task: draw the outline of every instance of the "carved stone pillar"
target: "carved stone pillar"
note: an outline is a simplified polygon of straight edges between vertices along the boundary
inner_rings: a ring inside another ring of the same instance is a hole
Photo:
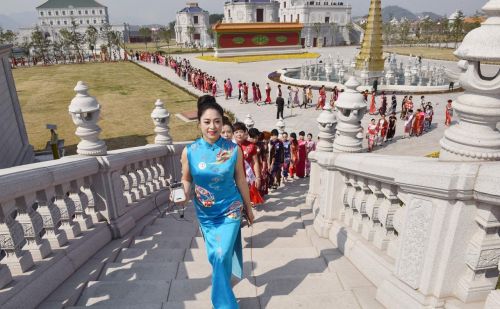
[[[99,222],[101,216],[100,215],[97,206],[98,201],[98,197],[96,193],[93,188],[91,178],[90,176],[86,176],[88,177],[84,177],[83,185],[81,188],[81,193],[85,195],[85,198],[87,202],[86,206],[87,206],[85,210],[87,215],[89,215],[93,223],[95,223]]]
[[[362,151],[363,134],[360,122],[367,110],[367,105],[364,101],[363,95],[355,89],[361,84],[352,76],[345,85],[347,89],[340,96],[336,104],[338,124],[336,128],[337,132],[333,146],[333,152],[343,152],[354,153]]]
[[[475,233],[469,243],[467,250],[466,262],[467,266],[465,275],[459,280],[457,294],[460,299],[465,302],[471,302],[485,299],[489,292],[495,288],[498,277],[498,270],[500,259],[500,225],[500,210],[498,206],[479,203],[477,206],[477,212],[475,220],[477,225]]]
[[[363,223],[368,220],[366,209],[366,201],[369,196],[371,192],[368,186],[368,179],[358,177],[357,182],[359,189],[356,193],[354,206],[357,211],[354,215],[353,220],[353,230],[358,233],[362,233]]]
[[[381,250],[386,251],[388,247],[390,241],[395,238],[394,231],[393,221],[393,217],[396,211],[400,206],[398,197],[397,196],[397,188],[387,185],[383,185],[381,190],[385,197],[381,203],[378,209],[378,218],[381,224],[381,226],[376,229],[374,237],[374,245]]]
[[[173,141],[170,135],[169,122],[170,117],[170,113],[164,108],[164,103],[158,99],[155,103],[155,107],[152,113],[151,112],[151,117],[155,126],[154,132],[156,133],[155,140],[155,144],[166,145],[171,145]]]
[[[48,241],[52,249],[58,249],[62,247],[67,244],[68,240],[66,234],[66,232],[59,229],[61,222],[61,214],[59,208],[54,205],[53,200],[55,193],[53,190],[47,189],[42,191],[38,191],[36,195],[38,206],[37,212],[41,215],[45,232],[45,237]]]
[[[96,156],[106,155],[107,151],[107,147],[103,141],[98,138],[101,130],[97,124],[100,113],[100,105],[94,97],[89,96],[87,85],[80,81],[79,81],[74,89],[78,93],[72,101],[69,107],[69,111],[72,117],[73,122],[78,127],[75,133],[81,140],[77,147],[77,153],[81,155]]]
[[[458,119],[458,124],[452,126],[445,131],[444,137],[441,141],[441,149],[440,160],[447,161],[500,161],[500,133],[496,127],[500,119],[500,73],[490,77],[484,75],[481,69],[481,62],[500,62],[500,56],[498,44],[500,40],[500,2],[496,0],[490,0],[482,9],[489,17],[481,26],[468,33],[455,54],[461,60],[458,65],[461,70],[460,79],[461,86],[465,89],[465,93],[452,104]]]
[[[373,241],[375,230],[381,226],[378,216],[379,207],[383,200],[383,194],[381,191],[381,183],[374,181],[369,181],[368,187],[370,188],[371,194],[369,194],[366,200],[366,213],[369,219],[363,223],[363,228],[361,233],[364,238],[369,241]]]
[[[20,275],[29,270],[34,264],[32,256],[30,252],[22,249],[26,243],[26,239],[25,239],[22,225],[13,219],[15,210],[14,201],[8,205],[4,204],[0,205],[0,248],[4,251],[6,255],[2,260],[2,264],[6,264],[9,268],[11,273],[14,275]]]
[[[49,243],[47,239],[42,239],[41,235],[43,228],[43,221],[41,216],[32,208],[35,203],[35,195],[32,196],[27,196],[16,199],[15,203],[18,214],[16,220],[22,225],[25,239],[26,239],[26,244],[25,249],[30,251],[34,259],[40,261],[50,255],[52,251]]]

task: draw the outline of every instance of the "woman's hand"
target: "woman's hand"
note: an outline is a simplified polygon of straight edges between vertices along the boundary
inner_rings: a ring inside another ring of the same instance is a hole
[[[255,184],[256,189],[259,190],[260,190],[261,186],[261,181],[260,177],[256,177]]]
[[[255,216],[254,218],[253,210],[251,206],[245,206],[246,208],[247,219],[250,226],[253,225]]]

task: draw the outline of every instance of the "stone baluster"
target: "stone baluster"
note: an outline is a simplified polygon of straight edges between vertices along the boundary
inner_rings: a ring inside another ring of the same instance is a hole
[[[381,226],[376,229],[374,237],[374,245],[381,250],[386,251],[388,247],[389,242],[396,237],[394,232],[393,219],[394,214],[399,207],[400,207],[399,200],[397,196],[397,189],[393,186],[386,184],[382,184],[382,190],[381,190],[385,197],[381,203],[378,209],[378,216]]]
[[[455,54],[461,61],[457,64],[461,70],[460,79],[460,85],[465,89],[465,93],[452,104],[458,119],[458,124],[452,126],[447,129],[441,142],[440,160],[447,161],[500,161],[500,131],[496,128],[500,118],[500,74],[495,74],[490,77],[482,73],[481,66],[483,62],[500,62],[500,54],[498,46],[500,27],[500,2],[496,0],[490,0],[482,9],[488,17],[481,27],[475,29],[467,34]]]
[[[500,260],[500,207],[497,205],[491,205],[478,202],[475,220],[476,226],[476,231],[473,236],[468,245],[466,257],[466,269],[465,273],[459,281],[458,285],[457,296],[465,302],[472,302],[485,299],[489,292],[494,289],[497,283],[497,272]]]
[[[128,176],[128,174],[121,174],[120,177],[122,181],[123,185],[123,190],[124,196],[127,202],[127,204],[130,204],[134,202],[135,200],[135,196],[131,191],[131,182]]]
[[[138,174],[136,171],[134,166],[130,166],[132,167],[128,167],[128,177],[131,181],[131,191],[136,201],[140,200],[143,196],[141,191],[139,187],[139,182],[140,182]]]
[[[357,184],[354,180],[352,175],[347,175],[348,181],[348,189],[346,193],[346,199],[344,199],[345,211],[344,218],[344,222],[348,227],[352,226],[354,203],[355,199],[356,189]]]
[[[86,210],[85,208],[86,213],[91,219],[94,224],[100,221],[101,216],[97,208],[98,196],[93,188],[92,183],[91,176],[86,176],[88,177],[84,177],[83,184],[81,188],[81,194],[85,195],[86,199]]]
[[[366,199],[366,213],[369,219],[363,223],[363,228],[361,233],[364,238],[369,241],[373,241],[375,232],[376,229],[381,227],[381,224],[379,220],[378,215],[379,207],[382,202],[385,199],[381,190],[381,186],[380,182],[374,181],[370,181],[368,185],[371,192]]]
[[[83,185],[83,179],[78,179],[70,182],[70,189],[68,198],[72,201],[75,207],[75,213],[74,220],[80,227],[81,231],[86,231],[93,227],[93,223],[91,218],[87,215],[86,210],[88,204],[88,200],[86,195],[81,193],[81,188]]]
[[[354,153],[362,151],[362,146],[363,136],[362,128],[360,123],[367,110],[367,105],[362,94],[355,89],[361,84],[352,76],[345,84],[346,88],[345,92],[340,97],[336,104],[338,124],[336,128],[337,132],[333,146],[333,152],[341,152]]]
[[[88,92],[89,88],[85,83],[79,81],[74,89],[77,94],[71,102],[69,109],[73,121],[77,128],[75,133],[81,140],[77,146],[77,153],[81,155],[96,156],[102,156],[107,154],[107,148],[103,140],[98,139],[101,130],[97,124],[100,113],[100,105],[94,97],[89,96]]]
[[[7,286],[12,280],[12,276],[11,272],[7,266],[2,264],[0,264],[0,290]],[[0,250],[2,250],[1,248],[0,246]]]
[[[153,159],[152,160],[151,165],[150,167],[152,175],[152,181],[154,188],[155,191],[159,191],[162,187],[162,185],[160,181],[160,171],[158,167],[157,159],[155,158]]]
[[[23,228],[24,236],[26,240],[26,246],[23,248],[30,251],[34,260],[41,261],[53,252],[47,239],[42,239],[43,227],[43,222],[42,218],[38,212],[34,210],[33,205],[36,205],[36,199],[34,194],[32,195],[27,195],[16,199],[15,202],[18,214],[16,219]]]
[[[164,103],[158,99],[155,103],[155,107],[152,113],[151,112],[151,117],[155,126],[154,132],[156,133],[155,140],[155,144],[166,145],[172,145],[172,139],[170,135],[169,122],[170,117],[170,113],[164,108]]]
[[[56,186],[55,191],[55,198],[54,205],[59,209],[61,216],[61,229],[65,231],[68,239],[74,239],[80,235],[81,231],[80,226],[73,221],[73,217],[75,213],[75,205],[73,201],[68,197],[69,188],[69,184],[62,184]]]
[[[154,180],[153,175],[153,171],[151,165],[151,160],[149,160],[145,162],[145,167],[144,169],[146,177],[146,185],[148,189],[149,192],[155,192],[155,186],[153,182]]]
[[[361,234],[363,228],[364,222],[368,220],[366,209],[366,201],[371,192],[368,186],[368,179],[358,177],[357,184],[359,188],[356,193],[355,198],[355,202],[354,206],[357,211],[354,215],[353,220],[353,230]]]
[[[137,170],[136,171],[139,177],[138,179],[139,183],[139,190],[140,190],[143,197],[145,197],[149,195],[151,193],[147,185],[147,180],[146,182],[147,176],[144,167],[144,162],[141,161],[141,162],[136,163]]]
[[[55,193],[54,189],[50,188],[49,189],[43,190],[36,192],[36,196],[38,204],[38,213],[42,216],[43,227],[45,230],[45,237],[48,241],[52,249],[58,249],[66,245],[68,241],[67,236],[65,231],[59,229],[61,222],[61,213],[58,207],[53,203],[54,199]]]
[[[1,262],[8,266],[12,275],[21,275],[30,269],[34,264],[32,256],[30,252],[22,249],[26,243],[26,239],[25,239],[22,225],[13,218],[15,211],[15,201],[0,204],[0,249],[4,251],[5,255]]]

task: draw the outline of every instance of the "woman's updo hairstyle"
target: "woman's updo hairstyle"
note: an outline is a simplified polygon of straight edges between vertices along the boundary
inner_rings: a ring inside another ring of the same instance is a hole
[[[218,104],[213,96],[209,95],[206,95],[199,97],[197,104],[198,111],[197,112],[198,121],[200,121],[202,116],[205,112],[206,111],[210,109],[216,110],[220,115],[222,117],[224,116],[224,112],[222,107]]]

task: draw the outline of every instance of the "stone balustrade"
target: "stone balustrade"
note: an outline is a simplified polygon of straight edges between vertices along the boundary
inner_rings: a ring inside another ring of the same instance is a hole
[[[58,160],[5,169],[0,170],[0,308],[32,308],[37,305],[100,249],[114,238],[122,237],[135,226],[136,222],[153,210],[156,205],[164,205],[168,198],[167,188],[172,179],[179,180],[181,175],[180,156],[185,144],[180,143],[172,145],[151,145],[108,152],[106,156],[87,157],[83,156],[71,156]]]
[[[435,159],[364,154],[339,154],[320,152],[312,152],[313,168],[311,178],[316,180],[308,195],[307,202],[313,205],[316,215],[314,227],[319,234],[335,243],[363,274],[377,286],[377,300],[388,308],[416,308],[450,306],[460,306],[466,303],[484,302],[498,281],[500,253],[500,165],[495,163],[441,162]],[[499,297],[495,293],[491,301]]]

